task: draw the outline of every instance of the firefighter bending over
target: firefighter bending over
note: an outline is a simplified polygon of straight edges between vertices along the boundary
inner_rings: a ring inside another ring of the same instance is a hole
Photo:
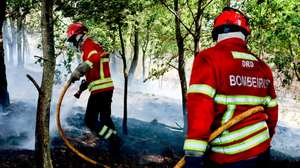
[[[191,75],[187,98],[188,118],[188,127],[187,136],[184,144],[186,168],[200,168],[205,167],[209,164],[221,168],[252,168],[264,166],[268,162],[270,144],[277,123],[278,115],[278,108],[271,69],[264,62],[249,51],[246,45],[246,37],[250,34],[250,30],[247,17],[241,12],[227,6],[215,20],[212,35],[213,39],[218,42],[212,47],[200,52],[195,58]],[[209,144],[210,148],[208,149],[208,140],[209,136],[212,132],[235,116],[257,105],[263,105],[265,110],[249,117],[225,131]]]

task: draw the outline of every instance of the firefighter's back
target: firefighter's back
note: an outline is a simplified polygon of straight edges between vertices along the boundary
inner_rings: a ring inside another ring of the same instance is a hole
[[[250,108],[258,105],[262,105],[267,108],[274,105],[275,93],[270,93],[273,87],[271,84],[273,83],[272,74],[269,68],[265,63],[249,52],[244,41],[237,38],[232,38],[220,42],[215,46],[205,51],[205,55],[214,68],[216,85],[216,93],[214,97],[216,118],[212,127],[212,130],[222,125],[235,116]],[[211,143],[211,159],[218,163],[227,163],[234,162],[257,156],[268,149],[270,145],[270,135],[267,122],[268,118],[265,111],[253,115],[227,130],[220,136]]]

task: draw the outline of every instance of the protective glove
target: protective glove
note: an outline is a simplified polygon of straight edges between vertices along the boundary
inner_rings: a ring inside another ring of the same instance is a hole
[[[185,159],[185,168],[204,168],[204,157],[202,156],[186,156]]]
[[[80,64],[76,67],[76,68],[71,75],[70,80],[72,83],[80,79],[81,75],[82,76],[91,68],[90,65],[85,62]]]
[[[73,83],[78,80],[80,79],[81,75],[81,74],[76,68],[72,73],[70,77],[70,81]]]
[[[86,80],[84,78],[81,82],[79,89],[81,91],[83,91],[87,89],[88,88],[88,84]]]
[[[82,92],[87,89],[88,85],[88,84],[86,80],[82,80],[81,83],[81,84],[78,91],[73,95],[78,99],[79,99]]]

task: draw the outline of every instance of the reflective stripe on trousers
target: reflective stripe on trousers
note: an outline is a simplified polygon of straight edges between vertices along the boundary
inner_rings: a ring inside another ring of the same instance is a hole
[[[100,130],[98,134],[99,136],[104,138],[105,139],[109,139],[112,135],[118,133],[113,129],[109,128],[108,126],[104,125],[101,130]]]

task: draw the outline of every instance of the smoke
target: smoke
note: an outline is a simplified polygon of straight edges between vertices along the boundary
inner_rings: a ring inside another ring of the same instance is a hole
[[[144,94],[153,95],[170,98],[173,99],[180,99],[181,97],[181,92],[179,78],[176,70],[171,70],[163,76],[158,79],[154,80],[147,80],[145,83],[143,78],[142,80],[142,61],[143,60],[139,59],[136,70],[133,77],[130,77],[128,88],[129,92],[136,92]],[[123,88],[124,86],[123,67],[122,59],[114,53],[112,54],[111,55],[111,61],[110,61],[112,76],[114,83],[115,86],[119,88]],[[148,71],[147,69],[146,72]]]
[[[0,149],[7,148],[17,148],[34,149],[35,137],[36,109],[37,105],[38,93],[33,84],[26,78],[26,74],[30,74],[40,85],[42,76],[42,68],[39,64],[35,64],[36,60],[35,55],[41,56],[42,51],[38,47],[38,40],[40,36],[36,34],[28,35],[31,56],[26,54],[26,61],[23,68],[17,67],[6,62],[8,83],[8,90],[10,94],[12,104],[5,112],[0,107]],[[181,124],[181,107],[179,98],[181,97],[179,84],[176,72],[172,71],[163,78],[156,80],[144,83],[140,77],[135,77],[129,82],[128,105],[128,117],[137,119],[149,122],[156,119],[160,122],[173,126],[177,123]],[[77,91],[80,81],[73,84],[65,95],[61,110],[61,122],[64,130],[74,129],[74,125],[69,124],[70,118],[75,122],[80,122],[79,129],[87,130],[82,125],[83,118],[75,117],[84,115],[89,95],[88,91],[84,92],[79,100],[72,95]],[[123,118],[123,67],[122,60],[113,54],[111,55],[111,70],[115,88],[112,107],[112,116]],[[58,136],[55,118],[55,109],[57,101],[63,85],[63,83],[54,86],[52,100],[50,118],[50,136],[53,138]],[[57,65],[64,59],[60,56],[57,59]],[[72,70],[77,64],[76,59],[72,64]],[[141,74],[141,68],[137,68],[136,74]],[[66,77],[62,77],[62,81],[66,81]],[[56,69],[63,71],[60,67]],[[141,62],[137,65],[141,67]],[[158,98],[158,96],[168,98]]]

